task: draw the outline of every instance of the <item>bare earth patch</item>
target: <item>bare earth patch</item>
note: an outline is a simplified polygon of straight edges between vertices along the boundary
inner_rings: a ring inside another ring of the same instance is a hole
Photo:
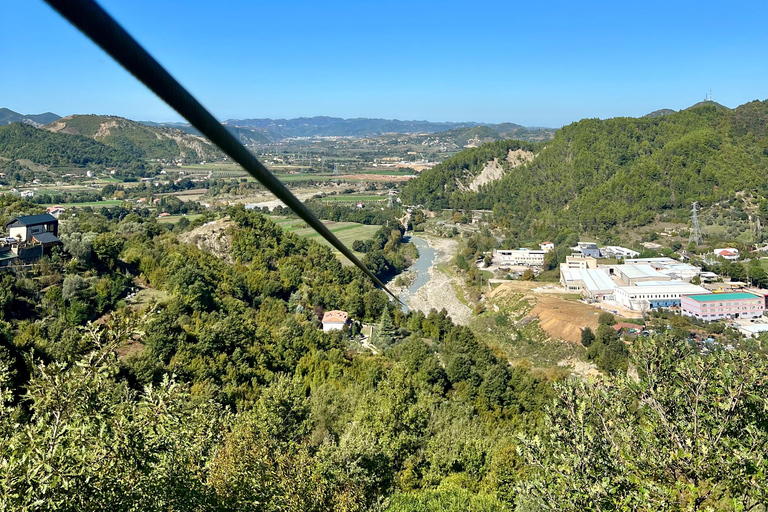
[[[229,228],[236,224],[228,218],[224,218],[204,225],[182,234],[178,237],[181,242],[195,245],[200,249],[210,253],[231,263],[231,241],[227,233]]]
[[[534,305],[528,316],[539,320],[539,324],[546,333],[553,337],[576,343],[580,342],[582,328],[588,326],[594,330],[598,325],[598,316],[600,311],[596,308],[580,302],[565,299],[560,295],[547,288],[535,291],[542,284],[533,282],[513,281],[501,285],[492,291],[490,295],[492,297],[511,291],[518,293],[525,293],[525,299]]]

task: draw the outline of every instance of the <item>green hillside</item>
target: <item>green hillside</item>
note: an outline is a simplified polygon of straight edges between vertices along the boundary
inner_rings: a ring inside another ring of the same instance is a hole
[[[130,152],[140,158],[169,160],[182,159],[187,162],[211,161],[222,158],[222,153],[205,138],[178,129],[148,126],[138,122],[114,116],[77,115],[63,118],[44,127],[52,132],[81,135],[92,138],[109,146]]]
[[[444,207],[493,208],[500,223],[520,229],[578,230],[582,232],[603,233],[617,226],[636,227],[651,223],[661,211],[687,208],[694,199],[705,205],[734,198],[738,191],[758,199],[768,196],[768,101],[754,101],[732,110],[708,103],[658,117],[599,119],[586,119],[561,128],[553,139],[540,148],[534,161],[505,174],[503,178],[476,193],[459,191],[454,185],[456,174],[461,171],[452,160],[423,173],[405,187],[403,196],[406,201]],[[479,149],[493,154],[494,144],[454,156],[457,161],[477,158]],[[462,164],[466,170],[473,165]]]
[[[135,160],[135,155],[125,149],[108,146],[85,136],[54,133],[25,124],[19,123],[15,123],[0,127],[0,156],[14,160],[21,159],[27,159],[39,164],[56,166],[63,165],[85,166],[91,164],[114,166],[130,163]]]

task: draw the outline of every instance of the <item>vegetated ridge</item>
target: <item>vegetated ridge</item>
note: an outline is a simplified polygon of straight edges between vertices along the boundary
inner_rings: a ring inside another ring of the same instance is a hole
[[[134,162],[134,156],[123,148],[109,146],[85,136],[60,133],[54,133],[23,123],[13,123],[8,125],[0,127],[0,156],[14,160],[26,159],[38,164],[53,166],[71,165],[81,167],[91,164],[114,166]]]
[[[115,116],[83,115],[74,115],[62,118],[45,126],[46,130],[53,132],[86,136],[114,148],[126,151],[138,158],[170,160],[181,160],[188,162],[219,160],[224,156],[219,149],[205,138],[178,129],[162,127],[151,127],[138,122]]]
[[[635,227],[648,224],[662,211],[688,208],[694,199],[705,205],[733,197],[739,191],[757,198],[768,198],[768,101],[753,101],[732,110],[709,102],[667,115],[641,118],[585,119],[562,128],[551,141],[536,146],[536,158],[475,192],[461,189],[455,181],[474,175],[489,161],[501,157],[512,142],[494,143],[460,153],[409,182],[403,189],[402,199],[408,204],[423,204],[431,208],[464,208],[493,209],[500,222],[518,229],[561,230],[600,233],[618,226]]]

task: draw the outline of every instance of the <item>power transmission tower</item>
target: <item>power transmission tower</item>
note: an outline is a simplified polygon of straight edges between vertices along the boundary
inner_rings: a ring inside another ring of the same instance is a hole
[[[698,215],[697,202],[694,201],[692,204],[692,209],[691,228],[689,240],[689,244],[693,243],[697,246],[703,243],[703,233],[698,219]]]

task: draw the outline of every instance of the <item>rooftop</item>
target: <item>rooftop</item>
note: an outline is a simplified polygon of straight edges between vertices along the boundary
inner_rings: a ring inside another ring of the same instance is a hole
[[[61,243],[60,239],[51,233],[39,233],[32,236],[34,239],[43,244],[56,243]]]
[[[622,265],[616,265],[616,269],[630,279],[653,277],[663,281],[666,276],[657,271],[649,265],[636,265],[624,264]]]
[[[47,214],[43,214],[35,215],[18,217],[12,220],[6,224],[6,228],[13,224],[18,222],[19,224],[27,226],[32,226],[36,225],[49,223],[54,222],[58,222],[56,218],[51,215],[46,213]]]
[[[348,313],[343,311],[333,310],[334,311],[329,311],[324,314],[322,321],[324,323],[345,323],[348,318]]]
[[[717,293],[702,295],[689,295],[686,297],[698,302],[730,301],[737,300],[762,299],[758,296],[748,293],[738,292],[740,293]]]

